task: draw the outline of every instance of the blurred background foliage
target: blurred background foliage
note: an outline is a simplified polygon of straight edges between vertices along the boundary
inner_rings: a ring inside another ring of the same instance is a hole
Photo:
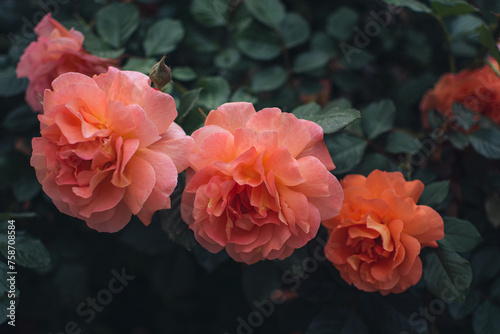
[[[453,333],[500,334],[500,252],[499,248],[500,204],[500,129],[488,119],[481,121],[481,133],[467,131],[473,125],[458,121],[457,131],[437,132],[422,127],[418,106],[421,98],[443,73],[480,66],[487,54],[500,58],[495,42],[500,32],[495,12],[500,14],[500,2],[493,0],[460,1],[456,0],[337,0],[214,0],[165,1],[157,0],[116,1],[92,0],[3,0],[0,4],[0,127],[0,191],[2,220],[15,219],[18,238],[18,296],[16,333],[136,333],[304,333],[308,334],[339,333]],[[228,260],[226,253],[211,254],[198,245],[177,212],[183,181],[173,196],[174,209],[158,213],[148,228],[135,219],[120,233],[107,234],[88,229],[83,222],[59,213],[42,190],[29,163],[31,138],[39,135],[39,121],[23,100],[27,81],[15,77],[15,67],[25,47],[34,40],[33,27],[48,10],[67,27],[73,27],[85,34],[85,48],[98,56],[121,59],[122,69],[146,72],[165,54],[174,80],[162,89],[176,98],[180,124],[189,135],[203,123],[205,113],[228,101],[251,101],[259,108],[274,106],[321,124],[325,130],[325,140],[337,167],[333,173],[340,178],[349,173],[369,174],[372,170],[402,171],[408,179],[421,179],[427,186],[420,203],[435,207],[445,218],[446,237],[439,249],[423,251],[424,275],[420,283],[403,294],[383,297],[378,293],[364,293],[344,283],[329,261],[316,261],[316,268],[303,267],[327,238],[323,229],[316,239],[284,261],[267,261],[248,266]],[[77,311],[78,306],[108,287],[113,271],[123,269],[135,278],[88,323]],[[267,315],[257,307],[258,301],[269,300],[274,289],[280,289],[283,301]],[[454,303],[439,303],[445,278],[455,282]],[[0,322],[5,321],[4,307],[8,301],[5,294],[0,297]],[[253,312],[259,311],[263,320],[257,326],[249,325]],[[0,261],[0,279],[8,271]],[[0,236],[5,235],[7,224],[1,223]],[[0,241],[0,249],[5,254],[5,242]],[[440,120],[430,126],[441,129]]]

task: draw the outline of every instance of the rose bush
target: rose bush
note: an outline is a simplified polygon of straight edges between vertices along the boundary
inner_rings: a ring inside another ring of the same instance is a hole
[[[188,167],[187,156],[193,147],[193,140],[173,121],[177,115],[174,98],[151,87],[149,77],[137,72],[123,71],[110,67],[108,72],[91,78],[79,73],[65,73],[52,82],[53,91],[46,90],[44,96],[44,114],[38,116],[41,123],[41,137],[32,140],[33,152],[31,163],[44,190],[61,212],[85,220],[88,226],[99,231],[110,232],[118,231],[128,223],[132,214],[137,215],[145,225],[149,225],[154,211],[171,207],[169,197],[177,183],[177,174]]]
[[[103,73],[107,71],[108,66],[115,66],[119,63],[115,60],[101,58],[90,54],[84,50],[83,45],[84,37],[82,33],[73,29],[68,30],[57,21],[53,19],[49,13],[38,23],[34,30],[38,37],[37,41],[32,42],[25,50],[17,66],[17,77],[26,77],[30,80],[25,96],[26,101],[34,111],[41,112],[42,108],[41,101],[44,90],[49,88],[52,81],[61,74],[69,72],[76,72],[91,76],[95,74]]]
[[[329,231],[330,236],[324,251],[327,257],[339,271],[344,280],[362,290],[370,292],[377,291],[384,295],[391,293],[401,293],[418,282],[422,274],[422,263],[419,257],[421,248],[426,246],[437,247],[436,240],[444,238],[444,229],[443,220],[439,214],[430,207],[416,204],[424,188],[423,183],[418,180],[407,182],[400,172],[389,173],[375,170],[367,177],[353,174],[345,177],[341,182],[344,192],[344,202],[339,215],[323,222]]]
[[[195,151],[189,159],[190,167],[187,173],[187,185],[183,194],[181,210],[182,216],[194,232],[198,242],[211,252],[217,252],[225,248],[233,259],[250,264],[263,259],[285,259],[296,249],[303,246],[316,235],[321,220],[335,216],[339,211],[343,195],[338,181],[329,171],[335,167],[323,141],[323,129],[313,122],[297,119],[294,115],[282,112],[277,108],[267,108],[256,112],[252,104],[239,102],[225,104],[210,112],[203,127],[193,133]]]

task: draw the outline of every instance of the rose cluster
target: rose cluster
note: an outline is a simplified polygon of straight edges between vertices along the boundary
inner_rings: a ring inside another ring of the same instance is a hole
[[[398,293],[417,283],[423,273],[419,250],[426,246],[437,247],[436,240],[443,238],[443,219],[430,207],[416,204],[424,186],[420,181],[406,181],[400,173],[373,172],[368,176],[348,175],[340,183],[331,172],[335,167],[323,138],[323,129],[316,123],[298,118],[277,108],[266,108],[256,112],[252,103],[238,102],[224,104],[209,113],[202,127],[189,136],[174,121],[177,115],[174,99],[169,95],[151,87],[151,80],[141,73],[121,70],[111,66],[109,61],[90,55],[82,49],[83,35],[73,29],[68,31],[48,15],[35,29],[40,38],[28,47],[18,66],[18,74],[30,78],[27,101],[37,111],[36,95],[43,92],[43,113],[38,116],[41,126],[41,137],[33,139],[31,163],[44,190],[61,212],[85,221],[89,227],[104,232],[115,232],[123,228],[134,214],[147,226],[156,211],[170,208],[170,196],[177,184],[178,174],[186,169],[186,186],[182,195],[181,214],[201,245],[211,252],[226,251],[234,260],[250,264],[266,259],[284,259],[314,238],[323,222],[330,236],[324,252],[347,282],[362,290]]]

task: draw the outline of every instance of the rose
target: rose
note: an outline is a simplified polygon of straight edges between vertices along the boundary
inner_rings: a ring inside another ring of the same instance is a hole
[[[52,82],[53,91],[46,90],[44,96],[44,113],[38,116],[41,123],[41,137],[32,140],[33,152],[31,163],[44,190],[61,212],[85,220],[88,226],[99,231],[112,232],[118,231],[127,224],[133,214],[137,215],[145,225],[149,224],[155,210],[170,208],[169,196],[177,184],[177,174],[188,167],[187,157],[194,147],[193,140],[173,121],[177,114],[173,98],[151,87],[149,77],[137,72],[123,71],[110,67],[108,72],[91,78],[80,73],[65,73]]]
[[[225,104],[210,112],[203,127],[193,133],[195,151],[189,159],[191,168],[187,171],[187,185],[182,198],[181,211],[182,217],[194,232],[197,241],[210,252],[217,252],[225,248],[233,259],[250,264],[263,259],[284,259],[296,249],[303,246],[317,234],[321,219],[334,217],[339,211],[343,196],[338,180],[328,171],[335,168],[324,142],[322,128],[313,122],[297,119],[294,115],[282,112],[277,108],[267,108],[256,112],[251,103],[238,102]]]
[[[453,103],[459,103],[476,113],[484,115],[490,118],[498,124],[500,124],[500,113],[497,112],[500,107],[500,79],[488,64],[477,69],[469,70],[464,70],[457,74],[448,73],[443,75],[438,81],[434,87],[425,94],[420,104],[420,108],[423,122],[425,127],[429,127],[428,115],[431,110],[435,110],[444,115],[450,119],[454,119],[452,108]],[[498,64],[491,58],[491,62],[498,68]]]
[[[115,60],[105,59],[92,55],[85,51],[82,46],[84,39],[83,34],[73,28],[69,31],[57,21],[53,19],[49,13],[38,23],[34,30],[38,37],[37,41],[32,42],[26,49],[21,57],[17,67],[17,77],[27,77],[30,82],[26,92],[26,101],[34,111],[41,112],[43,108],[40,102],[43,93],[45,89],[49,89],[52,81],[58,76],[63,73],[70,72],[76,72],[91,76],[95,74],[103,73],[107,71],[108,66],[117,66],[119,62]]]
[[[341,182],[345,198],[339,215],[323,222],[329,231],[330,236],[325,249],[326,256],[340,272],[343,279],[350,284],[354,284],[359,289],[370,292],[379,291],[384,295],[391,293],[400,293],[417,283],[422,275],[422,265],[419,255],[421,248],[425,246],[437,247],[436,241],[444,237],[444,224],[440,215],[430,207],[416,204],[424,188],[423,183],[418,180],[407,182],[400,172],[389,173],[375,170],[367,177],[360,175],[348,175]]]

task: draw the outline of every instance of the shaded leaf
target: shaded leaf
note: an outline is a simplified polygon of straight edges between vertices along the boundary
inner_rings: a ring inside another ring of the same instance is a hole
[[[350,39],[354,32],[354,28],[359,20],[359,14],[354,10],[349,7],[342,6],[328,16],[326,22],[326,32],[332,37],[340,41],[346,41]]]
[[[23,235],[18,233],[16,236],[16,242],[15,246],[16,250],[15,258],[15,262],[19,265],[29,268],[40,268],[47,267],[51,262],[50,254],[41,241],[28,235]],[[0,250],[6,258],[8,255],[8,246],[6,237],[2,237],[0,240]]]
[[[220,77],[202,77],[198,83],[198,87],[203,88],[203,89],[200,93],[198,102],[202,105],[211,110],[215,110],[221,105],[227,102],[230,94],[230,88],[228,82],[224,78]]]
[[[474,225],[467,221],[450,217],[443,217],[444,223],[445,237],[437,242],[445,248],[459,252],[467,252],[473,250],[483,239]]]
[[[285,8],[283,4],[280,0],[245,0],[244,4],[248,10],[254,17],[256,19],[269,27],[277,29],[281,23],[285,18]]]
[[[425,205],[433,207],[438,205],[438,204],[442,203],[447,196],[449,191],[449,181],[441,181],[439,182],[435,182],[430,184],[425,187],[420,198],[418,202],[419,205]]]
[[[381,0],[385,3],[391,5],[409,8],[410,9],[416,12],[419,12],[430,13],[433,11],[428,6],[421,2],[417,0]]]
[[[329,55],[323,52],[319,51],[308,51],[298,55],[294,60],[293,65],[293,71],[297,73],[302,73],[314,70],[323,67],[328,63],[329,59]]]
[[[226,24],[227,17],[229,10],[229,5],[228,1],[224,0],[193,0],[190,6],[190,11],[195,20],[201,24],[208,27],[222,26]]]
[[[273,32],[271,32],[254,23],[235,36],[237,47],[246,55],[251,58],[258,60],[269,60],[274,58],[281,54],[282,50],[279,37]]]
[[[204,89],[202,88],[197,88],[199,89],[192,90],[185,93],[181,98],[181,100],[178,107],[178,115],[179,119],[181,119],[185,117],[194,107],[198,101],[199,100],[200,92]]]
[[[362,118],[362,127],[364,132],[368,139],[373,139],[381,134],[386,132],[392,129],[394,123],[395,117],[395,106],[391,100],[382,100],[382,101],[373,103],[364,108],[361,112]]]
[[[337,175],[346,173],[352,170],[362,160],[365,149],[367,145],[366,141],[356,136],[346,133],[339,133],[332,137],[326,137],[325,142],[335,164],[336,168],[333,172],[333,174]]]
[[[96,15],[96,28],[101,37],[113,47],[118,48],[123,45],[139,26],[140,20],[139,10],[137,9],[135,5],[128,3],[119,3],[121,4],[114,3],[98,11]]]
[[[292,48],[306,42],[309,37],[310,33],[310,28],[308,23],[300,14],[293,12],[291,13],[287,13],[284,20],[280,25],[280,29],[283,40],[285,44],[288,48]]]
[[[444,16],[461,15],[469,13],[476,12],[478,9],[463,0],[430,0],[432,9],[439,14]]]
[[[430,251],[426,258],[427,261],[424,267],[424,280],[427,287],[435,296],[447,302],[456,301],[463,303],[465,300],[467,292],[472,281],[472,270],[469,262],[453,251],[438,248]]]
[[[168,53],[173,51],[177,48],[177,44],[182,40],[185,34],[185,31],[181,21],[167,18],[158,21],[150,27],[143,42],[143,46],[147,56],[163,55],[164,53]]]
[[[286,81],[287,77],[287,73],[285,69],[279,65],[275,65],[261,70],[254,75],[252,79],[251,86],[251,90],[254,92],[270,91],[278,88],[282,86]]]
[[[473,133],[468,137],[471,144],[474,149],[480,154],[485,157],[489,159],[500,159],[500,130],[493,128],[483,128],[478,130]]]
[[[421,142],[416,138],[411,135],[404,132],[396,131],[389,134],[386,139],[385,150],[390,153],[396,154],[401,153],[416,154],[421,148]]]

